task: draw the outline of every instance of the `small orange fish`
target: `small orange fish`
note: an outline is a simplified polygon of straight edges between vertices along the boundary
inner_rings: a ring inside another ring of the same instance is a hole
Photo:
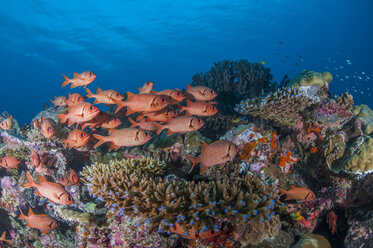
[[[190,173],[196,165],[200,163],[200,175],[209,167],[215,165],[219,165],[222,169],[226,162],[234,158],[237,154],[238,150],[237,146],[233,143],[229,141],[225,140],[219,140],[210,144],[202,143],[201,148],[201,153],[199,157],[194,157],[186,155],[187,158],[192,161],[192,166],[189,172]]]
[[[152,93],[143,93],[135,95],[135,94],[128,92],[127,95],[127,101],[118,101],[114,99],[113,100],[117,106],[115,113],[116,113],[122,108],[126,106],[127,107],[127,111],[126,115],[128,115],[135,112],[149,112],[158,111],[164,108],[169,104],[165,97],[163,96],[159,96]]]
[[[9,156],[5,156],[5,157],[0,158],[0,166],[8,170],[14,168],[18,169],[18,164],[19,166],[20,162],[17,158]]]
[[[218,111],[218,109],[213,105],[209,103],[203,102],[193,102],[189,100],[187,102],[187,106],[181,106],[180,111],[180,113],[184,111],[188,111],[186,115],[207,116],[211,116],[215,115]]]
[[[54,100],[50,100],[51,102],[54,106],[55,107],[61,106],[65,106],[67,105],[66,100],[67,102],[67,98],[64,96],[60,96],[56,97],[55,95]]]
[[[115,104],[112,99],[114,99],[118,101],[120,101],[124,99],[124,96],[117,91],[113,90],[103,90],[99,88],[97,88],[96,94],[94,94],[87,88],[86,87],[87,97],[88,98],[95,98],[93,104],[98,104],[102,103],[108,105],[110,105]]]
[[[70,167],[70,172],[68,176],[65,176],[59,179],[59,183],[62,185],[66,187],[74,185],[76,185],[80,186],[79,177],[77,173],[71,168]]]
[[[68,96],[68,100],[67,98],[66,103],[68,106],[68,108],[70,108],[77,105],[78,104],[84,102],[84,97],[81,95],[77,93],[70,94],[69,92]]]
[[[204,125],[204,121],[201,119],[194,116],[180,116],[182,117],[177,117],[172,119],[165,124],[163,125],[156,123],[154,123],[157,129],[156,133],[159,134],[162,130],[167,129],[168,129],[168,135],[175,133],[185,133],[198,130]]]
[[[154,93],[157,95],[163,95],[167,97],[167,101],[168,100],[170,105],[178,103],[184,100],[185,98],[185,97],[182,91],[178,89],[174,88],[176,89],[167,89],[162,91],[156,92],[157,91],[152,91],[152,93]]]
[[[139,94],[146,93],[150,93],[152,91],[154,84],[154,82],[150,81],[146,82],[143,86],[144,87],[138,87]]]
[[[90,71],[86,71],[80,74],[74,72],[73,75],[73,79],[71,79],[67,78],[64,74],[62,74],[65,80],[61,86],[62,87],[66,86],[67,84],[71,83],[71,84],[70,88],[74,88],[80,86],[84,86],[82,87],[86,88],[86,86],[95,80],[96,76],[96,74]]]
[[[139,127],[143,130],[154,131],[156,130],[156,128],[153,123],[154,122],[150,122],[146,121],[146,118],[143,118],[138,122],[135,121],[130,118],[127,119],[130,121],[131,125],[130,127],[132,128]]]
[[[41,122],[40,122],[36,119],[34,123],[34,127],[40,127],[41,133],[42,133],[44,137],[48,139],[53,137],[55,134],[55,123],[52,119],[48,118],[43,118],[45,117],[41,116]]]
[[[29,209],[28,216],[24,215],[20,208],[20,215],[18,219],[26,220],[27,222],[26,226],[37,229],[41,231],[43,235],[47,233],[48,231],[52,231],[58,227],[58,224],[56,220],[45,214],[35,214],[29,206]]]
[[[336,234],[335,233],[336,228],[337,224],[337,220],[338,218],[334,211],[330,211],[327,216],[327,221],[331,230],[332,235]]]
[[[212,238],[221,234],[221,231],[217,232],[211,230],[204,232],[197,232],[193,226],[189,229],[186,232],[183,227],[176,222],[175,221],[174,227],[170,227],[170,232],[178,234],[183,237],[187,239],[205,239]]]
[[[60,119],[61,123],[66,123],[64,122],[68,121],[68,126],[72,125],[74,123],[83,123],[91,120],[97,116],[100,112],[100,110],[95,106],[90,103],[86,102],[83,102],[70,108],[69,107],[68,113],[58,115],[59,120]]]
[[[160,122],[165,122],[169,121],[174,118],[178,116],[179,112],[168,107],[167,107],[163,109],[162,110],[148,113],[143,113],[138,116],[137,120],[139,120],[144,117],[146,118],[146,121],[153,122],[155,121]]]
[[[11,241],[6,239],[6,233],[5,230],[0,238],[0,242],[6,242],[11,244],[13,242]]]
[[[206,101],[210,101],[214,99],[217,95],[215,91],[211,89],[204,86],[200,86],[192,87],[191,85],[187,84],[187,87],[186,92],[194,97],[195,100]]]
[[[280,192],[280,196],[284,195],[287,197],[283,200],[293,200],[305,202],[303,201],[311,201],[315,199],[315,195],[312,191],[307,188],[296,188],[292,186],[291,185],[291,189],[288,191],[286,191],[280,188],[278,188]]]
[[[102,128],[109,129],[114,129],[121,125],[122,123],[122,121],[118,118],[113,115],[108,115],[106,120],[100,124],[101,129]]]
[[[33,193],[47,198],[53,203],[55,203],[63,205],[70,205],[74,203],[73,199],[68,192],[64,189],[62,185],[52,182],[48,182],[44,177],[40,176],[40,182],[36,183],[32,178],[28,170],[26,174],[28,182],[24,185],[24,188],[34,187],[38,190]]]
[[[106,142],[111,142],[110,150],[114,149],[117,150],[122,146],[129,147],[142,145],[148,142],[152,137],[148,133],[143,130],[134,128],[126,128],[122,129],[110,129],[111,133],[109,136],[102,136],[95,134],[93,134],[94,137],[100,141],[98,143],[94,145],[94,149],[95,148]]]
[[[103,122],[107,120],[108,116],[109,115],[105,112],[103,111],[99,111],[101,112],[95,117],[91,120],[82,124],[81,127],[82,129],[86,129],[84,128],[88,127],[92,129],[93,128],[101,127],[100,126]]]
[[[47,154],[45,154],[39,155],[36,151],[32,150],[31,155],[31,162],[28,164],[35,168],[39,168],[37,167],[44,165],[47,161],[48,157]]]
[[[13,126],[12,116],[9,117],[5,119],[0,123],[0,127],[4,130],[11,130]]]
[[[86,132],[79,129],[75,129],[71,131],[68,136],[67,139],[64,140],[65,146],[67,146],[69,148],[78,148],[83,146],[87,144],[89,140],[90,137]]]

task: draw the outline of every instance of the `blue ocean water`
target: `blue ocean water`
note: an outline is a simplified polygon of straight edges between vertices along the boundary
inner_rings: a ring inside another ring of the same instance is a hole
[[[29,123],[47,101],[59,95],[66,95],[71,91],[68,87],[60,88],[63,81],[62,72],[71,77],[73,73],[91,70],[97,74],[97,80],[89,86],[94,92],[96,87],[133,92],[146,81],[154,80],[156,90],[175,87],[182,88],[189,83],[195,73],[208,71],[214,62],[226,59],[233,60],[246,59],[252,62],[264,61],[278,82],[286,74],[293,77],[304,69],[319,71],[329,71],[335,76],[330,89],[337,94],[347,91],[354,96],[355,103],[373,105],[373,70],[372,66],[373,22],[373,2],[369,0],[351,1],[347,0],[313,1],[277,0],[257,1],[144,1],[63,1],[29,1],[3,1],[0,10],[0,58],[1,86],[0,111],[7,111],[22,123]],[[81,88],[73,91],[84,94]]]

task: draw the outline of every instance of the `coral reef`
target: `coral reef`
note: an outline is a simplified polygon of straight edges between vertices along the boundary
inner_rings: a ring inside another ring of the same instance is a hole
[[[369,107],[369,106],[363,104],[359,106],[354,106],[353,111],[353,112],[358,118],[362,123],[363,128],[363,132],[367,135],[369,135],[373,133],[373,112]]]
[[[305,234],[298,243],[294,246],[291,248],[331,248],[331,246],[327,239],[324,237],[320,235],[312,234]]]

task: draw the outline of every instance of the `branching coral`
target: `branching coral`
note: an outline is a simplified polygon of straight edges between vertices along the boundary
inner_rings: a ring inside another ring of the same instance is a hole
[[[224,176],[216,181],[202,182],[190,182],[164,179],[138,170],[107,165],[94,164],[85,168],[82,174],[91,194],[103,199],[107,206],[131,216],[140,216],[155,227],[159,226],[159,231],[168,230],[177,222],[182,226],[184,230],[188,230],[192,227],[197,231],[206,231],[220,228],[216,225],[216,219],[227,219],[234,223],[239,220],[246,221],[257,219],[264,221],[273,217],[275,209],[280,202],[275,191],[252,174],[246,174],[234,177]]]
[[[320,98],[316,96],[310,96],[299,88],[284,88],[279,90],[264,97],[244,100],[240,104],[236,106],[235,110],[240,113],[246,115],[251,115],[255,117],[259,117],[268,120],[272,120],[279,123],[283,125],[291,125],[297,121],[299,112],[303,111],[307,107],[315,103],[320,101]]]

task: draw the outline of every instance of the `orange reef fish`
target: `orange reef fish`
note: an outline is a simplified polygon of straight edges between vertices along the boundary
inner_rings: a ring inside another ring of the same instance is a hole
[[[210,230],[205,232],[197,232],[193,226],[186,231],[185,231],[183,227],[176,222],[175,221],[174,227],[170,227],[170,232],[178,234],[185,238],[190,239],[195,239],[193,240],[200,239],[205,239],[212,238],[221,234],[221,231],[214,231]]]
[[[68,96],[68,100],[67,98],[66,103],[68,106],[68,108],[70,108],[80,103],[84,102],[84,97],[81,95],[77,93],[71,94],[69,92]]]
[[[188,84],[187,87],[186,92],[194,97],[195,100],[205,101],[209,101],[214,99],[217,95],[215,91],[211,89],[204,86],[200,86],[192,87],[192,86]]]
[[[5,119],[0,123],[0,127],[4,130],[11,130],[13,126],[12,116],[9,117]]]
[[[69,148],[78,148],[83,146],[86,145],[89,140],[90,136],[85,132],[79,129],[75,129],[71,131],[68,136],[67,139],[64,140],[65,146],[67,146]]]
[[[62,106],[66,106],[67,104],[67,98],[64,96],[60,96],[56,97],[55,95],[54,100],[50,100],[51,102],[54,106],[55,107]]]
[[[40,230],[43,233],[41,234],[45,234],[49,231],[56,229],[58,226],[58,224],[56,220],[45,214],[35,214],[29,206],[29,209],[28,216],[24,215],[20,208],[20,215],[18,219],[26,220],[27,222],[26,226]]]
[[[178,116],[179,112],[168,107],[167,107],[163,109],[162,110],[153,112],[140,114],[137,119],[138,120],[139,120],[144,117],[146,118],[146,121],[152,121],[165,122],[169,121],[174,118]]]
[[[91,120],[95,117],[100,113],[100,110],[95,106],[90,103],[86,102],[83,102],[70,108],[69,107],[68,113],[58,115],[58,117],[62,123],[64,123],[68,120],[68,126],[72,125],[74,123],[81,123],[86,122]]]
[[[143,130],[135,128],[126,128],[122,129],[110,129],[111,133],[109,136],[102,136],[95,134],[93,134],[94,137],[100,141],[98,143],[94,145],[94,149],[95,148],[106,142],[111,142],[110,150],[113,149],[117,150],[118,149],[123,146],[128,147],[137,146],[142,145],[148,142],[152,137],[148,133]]]
[[[0,166],[8,170],[14,168],[18,169],[18,164],[19,166],[20,162],[17,158],[10,156],[6,156],[1,158],[0,159]]]
[[[44,177],[40,176],[40,180],[39,184],[34,181],[31,176],[28,170],[26,174],[28,182],[24,185],[24,188],[35,187],[37,190],[34,194],[42,196],[47,198],[53,203],[55,203],[63,205],[70,205],[74,203],[73,199],[68,192],[64,189],[62,185],[52,182],[48,182]]]
[[[211,166],[216,165],[220,165],[220,169],[224,166],[226,162],[234,158],[237,154],[238,150],[237,146],[233,143],[229,141],[225,140],[219,140],[210,144],[202,143],[201,148],[201,153],[199,157],[194,157],[186,155],[187,158],[192,161],[192,166],[189,172],[190,173],[196,165],[200,163],[200,174],[202,174],[205,170]]]
[[[122,121],[118,118],[113,115],[108,114],[107,119],[103,122],[101,123],[100,127],[103,128],[108,129],[112,129],[116,128],[122,124]]]
[[[65,80],[62,84],[61,87],[63,87],[70,83],[72,83],[71,84],[70,88],[74,88],[80,86],[84,86],[82,87],[86,88],[86,86],[95,80],[96,76],[96,74],[90,71],[86,71],[80,74],[74,72],[73,77],[73,79],[70,79],[63,74],[62,74]]]
[[[184,100],[185,98],[185,97],[182,91],[178,89],[175,88],[174,90],[170,89],[167,89],[162,91],[156,92],[157,91],[152,91],[152,93],[154,93],[158,95],[162,95],[166,96],[168,101],[169,101],[170,105],[178,103]]]
[[[34,123],[34,127],[40,127],[41,133],[42,133],[44,137],[48,139],[53,137],[55,134],[55,123],[52,119],[48,118],[43,118],[45,117],[41,116],[41,122],[40,122],[36,119]]]
[[[127,101],[120,101],[113,99],[113,100],[117,106],[115,113],[116,113],[122,108],[126,106],[127,107],[127,111],[126,115],[128,115],[135,112],[149,112],[158,111],[164,108],[169,104],[165,96],[159,96],[152,93],[133,94],[133,93],[128,92],[127,95]]]
[[[152,91],[154,84],[154,82],[150,81],[146,82],[143,86],[144,87],[138,87],[139,94],[146,93],[150,93]]]
[[[0,242],[6,242],[11,244],[13,242],[11,241],[6,239],[6,233],[5,230],[0,238]]]
[[[135,121],[130,118],[127,119],[130,121],[131,125],[130,127],[132,128],[139,127],[143,130],[154,131],[156,130],[156,128],[153,123],[154,122],[150,122],[146,121],[146,118],[143,118],[138,122]]]
[[[278,188],[280,192],[280,196],[284,195],[287,197],[283,200],[290,200],[303,201],[301,202],[307,201],[311,201],[315,199],[315,195],[312,191],[307,188],[296,188],[292,186],[291,185],[291,189],[288,191],[286,191],[280,188]]]
[[[181,106],[180,111],[180,113],[184,111],[188,111],[186,115],[207,116],[210,116],[215,115],[218,111],[218,109],[212,104],[204,102],[193,102],[188,100],[187,102],[187,106]]]
[[[335,231],[337,224],[337,220],[338,218],[334,211],[330,211],[327,216],[327,221],[331,230],[332,235],[336,234],[335,233]]]
[[[180,116],[182,117],[177,117],[172,119],[165,124],[163,125],[156,123],[154,123],[157,129],[156,133],[159,134],[162,130],[167,129],[168,129],[168,135],[175,133],[185,133],[198,130],[204,125],[204,121],[197,117],[193,116]]]
[[[102,111],[100,111],[100,113],[95,117],[91,120],[82,124],[81,127],[83,130],[85,127],[94,128],[100,127],[100,125],[108,118],[108,114],[106,112]]]
[[[79,177],[77,173],[71,168],[70,167],[69,173],[70,174],[59,179],[59,183],[64,186],[79,185],[80,187],[79,178]]]
[[[98,104],[102,103],[108,105],[110,105],[115,104],[112,99],[114,99],[118,101],[120,101],[124,99],[124,96],[117,91],[113,90],[103,90],[99,88],[97,88],[96,94],[94,94],[87,88],[86,87],[87,97],[88,98],[95,98],[95,102],[94,100],[93,104]]]

